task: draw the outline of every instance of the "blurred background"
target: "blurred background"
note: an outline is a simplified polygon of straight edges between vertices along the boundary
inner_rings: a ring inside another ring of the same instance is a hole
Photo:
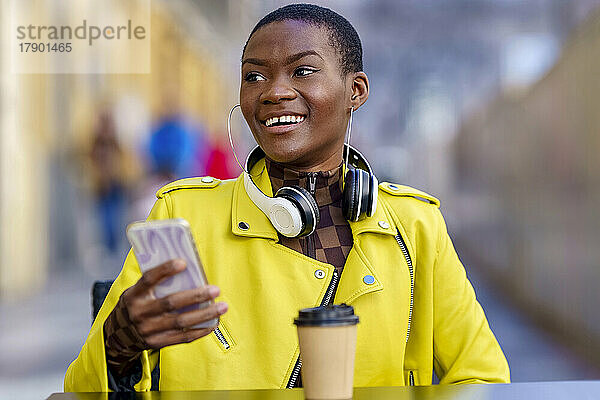
[[[316,2],[338,11],[352,22],[363,40],[365,69],[372,85],[369,101],[354,117],[353,142],[370,159],[379,179],[415,186],[440,198],[449,229],[492,327],[507,356],[514,381],[600,379],[600,319],[598,286],[600,279],[599,213],[593,208],[600,203],[600,13],[600,0],[407,0],[337,1]],[[175,178],[202,175],[230,178],[239,174],[225,135],[225,120],[230,107],[238,102],[240,52],[252,27],[265,13],[290,2],[269,0],[151,0],[151,74],[12,74],[7,36],[0,37],[0,363],[0,398],[42,398],[61,390],[65,370],[78,353],[90,327],[90,287],[96,279],[115,279],[128,248],[124,230],[128,222],[144,218],[152,205],[156,189]],[[253,143],[238,117],[234,134],[242,158]],[[7,24],[10,15],[3,6],[0,22]]]

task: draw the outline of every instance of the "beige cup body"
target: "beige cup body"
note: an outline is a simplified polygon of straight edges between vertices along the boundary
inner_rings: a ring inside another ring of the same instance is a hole
[[[353,380],[357,325],[346,325],[344,326],[298,326],[298,332],[302,364],[301,375],[306,399],[351,399],[353,394]]]

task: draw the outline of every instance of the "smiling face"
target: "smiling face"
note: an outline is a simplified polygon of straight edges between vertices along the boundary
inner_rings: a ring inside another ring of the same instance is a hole
[[[368,83],[366,95],[357,94],[356,75],[367,77],[362,72],[342,74],[339,54],[332,45],[327,28],[292,20],[287,20],[266,25],[255,32],[248,42],[242,61],[242,81],[240,91],[241,110],[257,142],[270,158],[300,170],[312,171],[333,169],[341,163],[344,138],[351,107],[357,107],[365,101],[368,94]]]

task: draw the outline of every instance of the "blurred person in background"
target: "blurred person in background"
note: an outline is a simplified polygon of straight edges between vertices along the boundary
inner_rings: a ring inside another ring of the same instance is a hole
[[[179,178],[190,176],[193,166],[195,153],[198,146],[197,142],[199,135],[191,129],[190,125],[181,114],[171,114],[163,117],[158,123],[155,129],[150,135],[148,147],[148,154],[151,161],[152,173],[163,178],[167,182]]]
[[[188,117],[178,107],[172,87],[166,91],[171,101],[165,103],[165,114],[159,118],[145,143],[141,157],[145,161],[148,174],[136,186],[130,212],[130,220],[144,219],[154,204],[156,191],[167,183],[180,178],[205,174],[207,170],[207,161],[212,149],[200,124]]]
[[[362,46],[357,33],[347,20],[331,10],[314,5],[285,5],[264,17],[251,32],[242,54],[241,111],[260,147],[252,151],[247,170],[238,179],[229,181],[195,178],[176,181],[162,188],[148,219],[185,218],[190,222],[209,282],[216,285],[177,293],[159,300],[153,298],[152,287],[186,268],[180,259],[169,262],[142,274],[132,253],[128,257],[103,306],[77,359],[70,365],[65,378],[65,391],[250,389],[301,387],[298,341],[292,321],[300,308],[350,302],[359,316],[354,386],[431,385],[433,369],[442,383],[509,382],[509,368],[449,238],[437,199],[414,188],[388,183],[379,184],[361,154],[352,151],[362,165],[344,164],[345,135],[353,113],[367,101],[370,86],[362,65]],[[275,194],[302,208],[302,221],[292,233],[268,218],[257,200]],[[222,292],[222,300],[198,311],[175,314],[178,309],[217,298]],[[194,330],[193,325],[219,317],[218,327]]]
[[[126,210],[126,167],[124,151],[119,143],[112,114],[105,109],[99,116],[95,127],[89,152],[90,165],[96,209],[100,224],[102,243],[111,254],[117,252],[124,243],[124,217]]]

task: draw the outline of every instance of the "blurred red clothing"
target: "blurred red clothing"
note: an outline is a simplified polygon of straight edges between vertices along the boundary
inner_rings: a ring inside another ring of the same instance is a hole
[[[206,163],[206,175],[208,175],[220,179],[227,179],[234,178],[235,176],[232,170],[232,158],[230,151],[226,151],[221,144],[216,144],[210,149]]]

